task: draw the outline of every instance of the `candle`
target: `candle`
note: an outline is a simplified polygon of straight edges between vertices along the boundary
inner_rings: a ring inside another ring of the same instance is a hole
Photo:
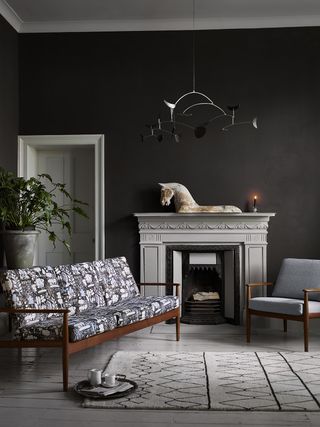
[[[257,196],[255,194],[253,201],[253,208],[257,208],[256,207]]]

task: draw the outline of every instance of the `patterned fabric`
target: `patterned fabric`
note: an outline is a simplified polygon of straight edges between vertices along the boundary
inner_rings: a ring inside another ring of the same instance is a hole
[[[114,306],[110,307],[106,307],[94,308],[69,317],[69,339],[71,342],[78,341],[115,328],[119,326],[124,326],[135,322],[153,317],[171,310],[179,306],[178,298],[174,296],[154,297],[151,296],[147,297],[136,297],[129,301],[121,302]],[[62,335],[62,326],[63,320],[61,314],[59,318],[45,320],[18,328],[15,336],[19,339],[61,339]]]
[[[139,290],[128,265],[125,257],[119,257],[117,258],[112,258],[104,260],[96,261],[92,263],[96,271],[100,287],[104,297],[106,306],[110,306],[119,302],[139,295]]]
[[[74,315],[69,318],[69,341],[73,342],[81,340],[97,334],[111,330],[117,327],[117,318],[105,307],[101,307],[88,310],[79,314]],[[63,319],[61,315],[60,318],[50,319],[31,325],[18,328],[15,335],[17,339],[22,339],[26,340],[35,339],[48,339],[54,340],[62,338],[62,333]]]
[[[177,296],[164,296],[158,297],[152,296],[144,297],[140,296],[119,303],[109,308],[109,312],[114,314],[117,318],[118,326],[123,326],[159,315],[179,307],[179,301]]]
[[[162,314],[179,306],[178,298],[173,296],[157,297],[141,297],[137,286],[125,258],[121,257],[88,263],[81,263],[73,265],[65,265],[54,267],[34,267],[29,269],[13,270],[7,272],[6,279],[4,287],[10,306],[17,308],[69,308],[69,327],[70,341],[77,341],[113,329],[118,326],[123,326],[158,315]],[[63,316],[57,313],[49,314],[39,314],[33,313],[17,315],[16,328],[16,336],[20,339],[61,339]]]
[[[63,302],[58,282],[53,268],[48,266],[46,267],[34,267],[25,269],[7,270],[6,277],[3,287],[7,300],[9,306],[15,308],[41,308],[54,309],[63,307]],[[27,314],[16,315],[16,323],[20,326],[32,324],[40,320],[44,320],[48,318],[59,316],[60,315],[55,313],[45,314],[41,314],[31,313]]]
[[[78,263],[80,264],[68,265],[63,265],[55,267],[55,270],[60,287],[65,308],[69,308],[71,315],[80,313],[91,308],[105,306],[104,299],[100,288],[98,284],[98,279],[95,268],[93,267],[93,263]]]

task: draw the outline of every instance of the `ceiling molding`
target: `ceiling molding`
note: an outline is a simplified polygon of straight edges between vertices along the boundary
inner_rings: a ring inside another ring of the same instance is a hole
[[[99,32],[154,31],[173,31],[192,30],[192,19],[179,20],[175,19],[158,20],[154,19],[152,20],[103,20],[81,21],[68,21],[26,22],[20,22],[19,32],[24,33],[84,32]],[[196,30],[225,29],[240,29],[298,27],[303,27],[320,26],[320,15],[308,16],[267,17],[263,18],[259,17],[241,18],[213,18],[197,19]]]
[[[2,15],[13,28],[18,32],[20,32],[22,21],[18,15],[16,13],[8,4],[5,0],[0,0],[0,15]]]

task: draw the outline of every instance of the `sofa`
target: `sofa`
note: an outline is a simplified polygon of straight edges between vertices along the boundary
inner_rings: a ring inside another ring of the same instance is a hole
[[[176,319],[176,339],[179,340],[180,333],[179,284],[146,283],[137,285],[125,258],[119,257],[102,260],[68,265],[36,267],[24,269],[8,270],[1,282],[6,301],[6,307],[0,310],[8,313],[13,324],[12,339],[0,341],[0,347],[61,347],[63,356],[63,390],[68,391],[68,365],[69,355],[103,342],[172,318]],[[176,289],[176,295],[154,296],[144,296],[139,292],[145,286],[167,286],[171,290]]]

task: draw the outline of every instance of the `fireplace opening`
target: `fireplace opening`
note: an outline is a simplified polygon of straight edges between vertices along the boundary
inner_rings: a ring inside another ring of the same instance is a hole
[[[225,319],[223,315],[224,308],[223,269],[223,253],[207,253],[191,252],[185,251],[182,255],[182,313],[181,322],[193,324],[214,324],[225,323]]]
[[[181,322],[191,324],[201,324],[214,325],[226,322],[236,324],[240,324],[240,304],[239,253],[239,246],[231,245],[221,245],[199,246],[190,245],[182,246],[167,246],[167,280],[180,283],[181,285],[180,295],[181,301]]]

